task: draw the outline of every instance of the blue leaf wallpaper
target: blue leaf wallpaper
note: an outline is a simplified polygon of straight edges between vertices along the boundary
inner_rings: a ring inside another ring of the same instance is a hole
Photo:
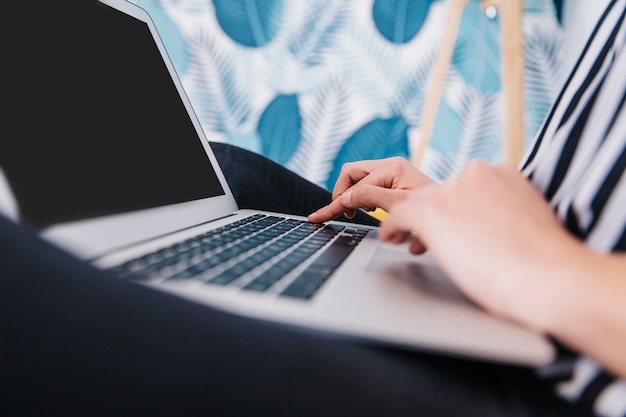
[[[156,25],[209,140],[231,143],[264,155],[322,186],[331,189],[343,163],[359,159],[375,159],[390,156],[410,157],[419,142],[419,128],[424,99],[446,21],[450,0],[130,0],[147,10]],[[476,158],[498,163],[503,157],[503,99],[501,91],[500,19],[483,13],[480,0],[470,0],[464,10],[451,64],[448,70],[432,137],[420,168],[437,181],[455,174],[470,160]],[[560,86],[563,36],[553,0],[524,0],[525,96],[525,138],[527,144],[532,140]]]

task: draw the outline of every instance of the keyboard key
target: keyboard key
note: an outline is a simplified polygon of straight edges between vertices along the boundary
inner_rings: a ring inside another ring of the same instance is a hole
[[[148,277],[172,280],[195,280],[216,285],[236,285],[245,290],[264,292],[270,290],[286,276],[334,239],[333,243],[302,273],[283,291],[282,295],[309,300],[367,233],[366,229],[336,225],[313,224],[303,221],[272,216],[254,215],[201,234],[127,262],[113,269],[118,275],[131,279],[135,277]],[[243,284],[239,284],[241,276],[248,277]],[[285,257],[285,251],[290,251]]]

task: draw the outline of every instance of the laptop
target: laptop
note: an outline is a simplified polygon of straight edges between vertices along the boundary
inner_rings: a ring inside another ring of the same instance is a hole
[[[0,162],[21,221],[38,229],[42,237],[100,268],[115,271],[122,279],[229,312],[352,341],[520,366],[542,366],[552,362],[556,350],[548,337],[487,314],[462,295],[428,255],[410,256],[406,246],[394,246],[378,241],[376,228],[339,222],[316,226],[297,216],[239,209],[162,41],[149,15],[141,8],[124,0],[72,0],[56,1],[40,0],[8,10],[29,22],[22,40],[3,46],[15,64],[9,70],[6,95],[16,110],[11,124],[21,126],[20,133],[2,140]]]

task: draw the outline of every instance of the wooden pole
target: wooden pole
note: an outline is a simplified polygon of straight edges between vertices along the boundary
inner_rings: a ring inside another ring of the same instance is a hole
[[[523,0],[482,0],[482,8],[495,7],[498,11],[501,18],[502,91],[504,98],[505,113],[504,118],[505,160],[518,165],[523,157],[524,145],[524,55],[522,23],[523,15]],[[452,0],[450,6],[445,32],[441,43],[441,47],[431,76],[430,87],[426,96],[420,122],[418,143],[411,159],[412,163],[417,167],[421,165],[425,151],[429,144],[437,113],[447,70],[450,64],[463,11],[469,0]]]
[[[451,0],[445,31],[441,41],[441,45],[432,72],[429,89],[425,99],[420,122],[418,142],[417,147],[414,151],[411,161],[416,167],[420,167],[425,151],[429,144],[437,113],[447,70],[450,64],[454,50],[457,34],[464,8],[470,0]]]
[[[502,91],[504,97],[505,113],[504,120],[505,160],[518,166],[523,156],[524,146],[524,54],[522,21],[523,17],[523,0],[482,0],[481,6],[484,10],[488,7],[496,7],[501,18]],[[451,0],[446,29],[442,38],[441,47],[434,66],[430,83],[430,88],[425,99],[419,131],[419,141],[411,159],[412,164],[417,167],[421,165],[424,154],[429,144],[441,96],[446,73],[451,61],[463,11],[469,0]],[[380,209],[370,213],[381,221],[386,217],[387,213]]]
[[[505,102],[504,131],[505,145],[505,160],[517,166],[522,160],[524,149],[524,56],[523,33],[522,21],[523,17],[523,0],[483,0],[482,4],[483,8],[492,6],[498,9],[501,19],[502,89]]]

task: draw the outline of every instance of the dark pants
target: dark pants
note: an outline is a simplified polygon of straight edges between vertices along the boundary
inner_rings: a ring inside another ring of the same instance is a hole
[[[534,376],[533,370],[485,364],[354,344],[246,318],[230,315],[130,282],[123,281],[97,270],[42,241],[31,231],[0,217],[0,416],[241,416],[562,416],[583,415],[559,401]],[[214,148],[230,179],[238,172],[247,174],[231,181],[243,207],[257,205],[239,192],[257,192],[256,179],[275,191],[265,191],[262,208],[277,210],[295,202],[298,211],[311,212],[328,199],[328,194],[253,154],[220,145]],[[308,205],[308,198],[319,199]]]
[[[323,188],[313,184],[283,167],[242,148],[220,143],[211,143],[212,148],[227,179],[230,187],[240,208],[245,209],[255,209],[307,216],[331,201],[331,194]],[[353,221],[363,224],[378,225],[378,221],[362,212],[358,212],[355,220],[350,220],[342,216],[337,220],[346,221]]]

